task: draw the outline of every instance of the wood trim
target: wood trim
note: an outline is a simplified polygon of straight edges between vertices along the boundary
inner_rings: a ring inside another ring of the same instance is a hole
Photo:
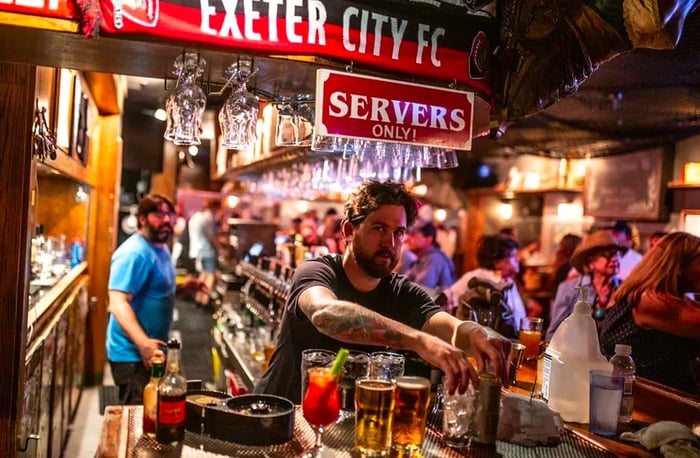
[[[0,360],[3,364],[3,374],[0,378],[0,456],[15,456],[17,452],[19,427],[23,402],[19,395],[24,384],[24,372],[26,349],[26,327],[28,300],[29,268],[29,243],[33,226],[30,208],[36,195],[31,191],[34,182],[31,149],[31,135],[33,118],[36,76],[36,67],[24,64],[0,63],[0,111],[3,115],[0,124],[0,221],[0,295],[0,322],[5,324],[0,335]]]
[[[0,24],[7,24],[17,26],[63,32],[70,32],[77,33],[80,27],[78,22],[72,20],[35,16],[31,15],[0,11]]]
[[[89,159],[88,168],[91,172],[94,185],[90,197],[87,257],[90,282],[88,289],[91,307],[88,319],[88,329],[86,337],[86,384],[101,383],[103,369],[106,359],[105,346],[108,300],[108,284],[111,256],[116,246],[117,234],[119,195],[122,160],[121,118],[120,115],[102,116],[97,119],[96,136],[93,142],[97,147],[92,149]]]

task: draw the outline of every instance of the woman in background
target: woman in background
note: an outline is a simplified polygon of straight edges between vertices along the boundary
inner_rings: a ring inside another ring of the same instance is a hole
[[[676,232],[664,236],[643,258],[616,292],[614,305],[605,316],[600,336],[601,350],[607,356],[613,355],[615,344],[627,344],[632,346],[637,375],[691,393],[700,393],[697,376],[693,371],[697,367],[700,342],[700,304],[688,296],[700,290],[700,238],[684,232]]]
[[[620,252],[622,248],[608,230],[599,230],[588,236],[575,250],[571,258],[571,264],[581,275],[570,280],[562,282],[558,287],[551,311],[551,320],[546,333],[546,340],[550,341],[560,325],[572,312],[575,304],[579,299],[580,295],[576,286],[589,286],[593,293],[593,297],[588,296],[588,300],[593,306],[592,315],[599,325],[610,307],[614,304],[613,297],[620,283],[619,275],[620,265]]]

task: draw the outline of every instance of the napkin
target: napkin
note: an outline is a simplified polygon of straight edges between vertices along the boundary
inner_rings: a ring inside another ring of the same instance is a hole
[[[700,457],[700,442],[697,437],[690,428],[680,423],[672,421],[659,421],[639,430],[635,432],[625,432],[620,435],[620,439],[624,440],[637,442],[649,450],[659,449],[662,455],[666,458],[695,458]]]
[[[525,395],[514,393],[506,393],[502,405],[498,428],[498,439],[504,441],[527,446],[535,446],[540,444],[549,445],[558,444],[563,430],[563,422],[559,414],[551,411],[545,402],[539,399],[531,399],[529,395]]]

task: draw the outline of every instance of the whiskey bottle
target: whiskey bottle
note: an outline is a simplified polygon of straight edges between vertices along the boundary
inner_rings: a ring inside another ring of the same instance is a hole
[[[158,386],[158,402],[156,432],[156,440],[163,444],[176,444],[184,440],[185,422],[185,403],[187,387],[186,380],[180,371],[180,353],[181,343],[175,339],[171,339],[167,345],[167,365],[166,371]]]
[[[156,350],[151,360],[151,377],[149,382],[145,387],[143,391],[143,433],[151,436],[155,435],[157,414],[158,386],[161,379],[164,373],[164,353],[160,350]]]

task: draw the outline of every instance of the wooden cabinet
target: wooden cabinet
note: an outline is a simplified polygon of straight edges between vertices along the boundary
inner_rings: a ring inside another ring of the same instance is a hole
[[[19,437],[21,449],[26,442],[26,448],[20,455],[26,457],[56,457],[61,456],[70,423],[75,413],[83,386],[85,365],[85,338],[87,331],[88,300],[87,296],[88,276],[83,273],[86,267],[84,263],[75,268],[64,280],[45,293],[43,298],[33,306],[43,311],[40,317],[29,324],[29,344],[25,366],[23,409]],[[29,439],[33,435],[39,439]]]

